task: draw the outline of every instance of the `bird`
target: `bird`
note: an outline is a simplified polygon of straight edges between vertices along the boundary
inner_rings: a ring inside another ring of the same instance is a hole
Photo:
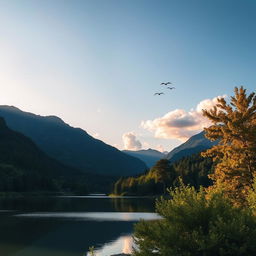
[[[176,88],[174,87],[169,87],[169,86],[166,88],[171,90]]]
[[[165,93],[161,92],[159,93],[155,93],[154,96],[157,95],[161,95]]]
[[[163,82],[159,85],[166,85],[173,84],[171,82]]]

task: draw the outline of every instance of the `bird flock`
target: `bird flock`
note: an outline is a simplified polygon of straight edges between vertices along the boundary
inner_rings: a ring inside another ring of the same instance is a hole
[[[167,86],[166,89],[172,90],[176,88],[172,86],[172,87],[168,85],[171,85],[173,83],[169,82],[163,82],[159,84],[162,85]],[[159,95],[157,96],[162,95],[165,93],[163,92],[157,92],[153,94],[155,95],[153,96]]]

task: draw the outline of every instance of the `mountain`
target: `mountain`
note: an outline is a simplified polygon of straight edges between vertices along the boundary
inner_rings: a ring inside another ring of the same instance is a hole
[[[55,116],[42,116],[22,111],[16,107],[10,106],[0,106],[0,117],[3,117],[10,128],[23,134],[33,140],[37,146],[51,157],[58,160],[62,163],[73,167],[85,172],[90,172],[95,174],[112,175],[118,176],[135,175],[144,172],[147,166],[140,160],[134,157],[130,156],[103,142],[94,138],[82,129],[71,127],[59,118]]]
[[[193,136],[186,141],[186,142],[175,148],[169,153],[168,153],[166,157],[170,162],[174,162],[184,157],[189,156],[193,154],[195,154],[210,148],[218,143],[217,141],[213,142],[212,142],[205,137],[205,132],[203,131]]]
[[[132,150],[123,150],[123,152],[127,154],[138,158],[144,162],[146,163],[146,164],[149,168],[155,165],[157,161],[166,157],[166,155],[165,154],[160,152],[156,150],[150,149],[150,148],[146,150],[130,151]]]
[[[70,167],[68,167],[51,158],[43,152],[35,145],[33,141],[22,134],[14,131],[8,128],[4,119],[0,117],[0,191],[32,191],[47,190],[49,191],[54,190],[58,190],[57,185],[61,185],[55,182],[55,178],[61,181],[74,179],[81,176],[81,172]]]

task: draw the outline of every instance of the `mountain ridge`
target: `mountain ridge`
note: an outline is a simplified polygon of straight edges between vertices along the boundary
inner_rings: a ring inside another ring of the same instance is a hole
[[[12,106],[2,105],[0,108],[0,115],[5,119],[7,124],[10,128],[23,134],[33,140],[40,149],[53,158],[62,163],[78,169],[84,172],[90,172],[96,174],[100,174],[113,176],[125,176],[138,174],[143,172],[147,167],[142,161],[134,157],[130,156],[107,144],[91,136],[85,131],[80,128],[75,128],[64,122],[63,120],[56,116],[43,116],[34,114],[29,112],[25,112],[16,107]]]
[[[190,137],[187,141],[183,143],[169,152],[166,157],[170,162],[174,162],[184,157],[201,152],[210,148],[218,143],[218,141],[213,142],[209,140],[205,137],[205,132],[203,131],[199,133]]]
[[[129,150],[123,150],[123,152],[132,156],[136,157],[140,159],[144,162],[146,163],[146,164],[149,168],[151,167],[159,160],[166,157],[166,154],[163,153],[154,149],[148,148],[150,149],[144,149],[135,151]]]
[[[75,179],[80,180],[77,178],[83,176],[80,171],[65,165],[50,157],[38,148],[34,142],[29,138],[18,132],[9,129],[4,119],[0,116],[0,187],[0,191],[34,191],[43,190],[54,191],[59,190],[64,181]]]

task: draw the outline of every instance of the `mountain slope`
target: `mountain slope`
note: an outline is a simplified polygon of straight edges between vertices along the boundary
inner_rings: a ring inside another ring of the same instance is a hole
[[[22,133],[33,140],[40,148],[50,156],[65,164],[79,169],[84,172],[89,172],[98,174],[122,176],[139,174],[146,169],[146,165],[140,160],[124,153],[106,144],[99,140],[95,139],[83,130],[79,128],[74,128],[70,126],[57,117],[53,116],[47,116],[45,117],[22,111],[17,108],[8,106],[0,106],[0,116],[4,118],[9,127],[14,130]]]
[[[8,128],[3,118],[0,118],[0,191],[20,191],[43,190],[57,190],[56,183],[52,180],[56,179],[61,180],[69,180],[81,176],[81,172],[72,168],[68,167],[49,157],[36,146],[32,141],[32,140],[23,135]]]
[[[160,152],[156,150],[150,149],[150,148],[146,150],[130,151],[132,150],[123,150],[123,152],[127,154],[138,158],[144,162],[146,163],[146,164],[149,168],[156,164],[157,161],[166,157],[166,155],[165,154]]]
[[[166,157],[170,162],[174,162],[184,157],[189,156],[193,154],[195,154],[210,148],[214,145],[215,145],[219,142],[212,142],[206,138],[204,137],[205,132],[204,131],[197,134],[195,135],[190,138],[184,143],[177,147],[172,150]]]

